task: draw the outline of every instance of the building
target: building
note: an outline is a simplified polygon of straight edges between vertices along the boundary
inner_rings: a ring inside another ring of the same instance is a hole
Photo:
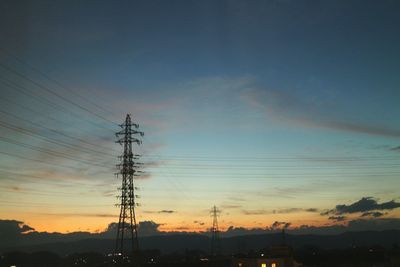
[[[266,251],[258,253],[255,255],[250,255],[242,257],[234,257],[232,260],[232,267],[298,267],[302,265],[298,263],[293,259],[292,249],[287,246],[283,245],[281,246],[275,246]]]

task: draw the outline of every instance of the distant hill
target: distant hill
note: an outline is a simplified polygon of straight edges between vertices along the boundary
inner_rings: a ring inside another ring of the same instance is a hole
[[[378,245],[386,247],[390,247],[395,244],[400,245],[400,230],[387,230],[385,231],[376,231],[348,232],[336,235],[299,235],[287,234],[285,237],[286,243],[296,249],[307,247],[318,247],[324,249],[348,248],[354,245],[364,247]],[[0,252],[12,251],[16,250],[26,252],[49,251],[62,255],[78,252],[94,252],[107,253],[112,251],[115,244],[115,240],[109,239],[96,239],[90,238],[88,239],[40,244],[9,247],[4,247],[0,248]],[[198,250],[206,252],[209,250],[210,242],[208,236],[197,234],[178,234],[171,235],[144,237],[140,239],[140,244],[142,249],[158,249],[163,253],[183,252],[186,250]],[[221,238],[221,245],[224,253],[233,253],[266,248],[272,245],[278,245],[282,243],[282,234],[260,234],[258,235],[249,235]]]

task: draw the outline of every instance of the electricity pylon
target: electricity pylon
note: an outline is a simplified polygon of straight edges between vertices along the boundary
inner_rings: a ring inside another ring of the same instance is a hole
[[[115,253],[121,256],[125,254],[124,247],[124,240],[128,239],[127,237],[130,233],[130,237],[132,248],[132,254],[136,253],[139,249],[138,234],[138,230],[135,212],[135,207],[139,204],[135,202],[138,196],[135,194],[134,177],[140,175],[141,171],[136,170],[141,165],[136,161],[140,155],[133,154],[132,143],[141,144],[142,141],[132,136],[137,135],[144,136],[143,132],[136,130],[140,126],[137,124],[132,122],[129,114],[127,114],[124,123],[118,125],[123,129],[116,133],[117,140],[116,142],[123,146],[123,155],[118,157],[122,162],[116,166],[120,170],[116,175],[122,175],[122,185],[120,189],[120,204],[116,205],[120,207],[120,212],[117,232]]]
[[[218,214],[221,212],[216,208],[215,204],[211,211],[211,215],[213,218],[213,225],[211,231],[211,256],[215,256],[220,254],[221,246],[219,236],[218,219],[217,221]]]

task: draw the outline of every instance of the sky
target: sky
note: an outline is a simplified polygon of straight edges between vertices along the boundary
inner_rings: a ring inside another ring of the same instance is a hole
[[[266,1],[118,1],[1,1],[0,8],[0,219],[19,221],[40,232],[101,232],[118,219],[117,196],[121,180],[114,176],[122,147],[115,143],[118,126],[129,112],[145,134],[142,145],[133,147],[143,158],[145,175],[135,180],[140,205],[136,210],[139,222],[152,221],[162,231],[206,231],[212,225],[211,206],[219,207],[219,227],[225,231],[230,227],[265,228],[279,222],[293,230],[302,226],[322,227],[345,225],[357,220],[380,222],[397,220],[400,229],[399,193],[400,179],[400,89],[400,37],[398,33],[400,4],[396,1],[308,1],[270,0]]]

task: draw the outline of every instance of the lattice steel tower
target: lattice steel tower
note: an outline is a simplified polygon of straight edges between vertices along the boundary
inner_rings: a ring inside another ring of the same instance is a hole
[[[217,218],[220,211],[214,206],[211,211],[211,214],[213,218],[213,225],[211,231],[212,236],[211,239],[211,255],[214,256],[219,255],[220,253],[220,248],[221,250],[219,235],[218,222]]]
[[[120,171],[116,174],[122,176],[122,185],[120,189],[120,204],[117,204],[120,208],[119,222],[118,223],[115,252],[121,255],[125,255],[124,244],[124,240],[128,240],[127,235],[130,235],[130,239],[132,244],[132,253],[136,253],[139,249],[138,232],[135,211],[137,194],[136,196],[135,193],[134,177],[139,176],[141,172],[136,169],[141,166],[137,161],[139,155],[133,154],[132,143],[141,144],[142,141],[132,136],[137,135],[144,136],[143,132],[136,130],[140,126],[137,124],[132,122],[129,114],[127,114],[124,123],[118,125],[123,129],[116,133],[117,140],[116,142],[123,146],[123,155],[118,158],[122,161],[116,166]]]

